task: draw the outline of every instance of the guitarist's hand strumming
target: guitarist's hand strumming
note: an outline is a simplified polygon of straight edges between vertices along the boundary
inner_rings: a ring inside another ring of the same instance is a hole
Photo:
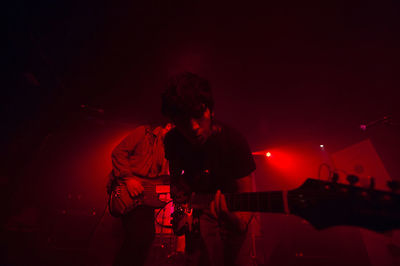
[[[125,182],[128,191],[131,197],[135,197],[142,193],[144,189],[141,183],[135,179],[133,178],[129,178],[129,177],[124,179],[124,184]]]

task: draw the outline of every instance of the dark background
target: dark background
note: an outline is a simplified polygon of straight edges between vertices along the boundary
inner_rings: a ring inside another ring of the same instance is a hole
[[[301,143],[318,146],[322,144],[332,153],[369,137],[393,180],[399,178],[398,153],[399,118],[400,112],[398,90],[399,85],[400,4],[396,1],[273,1],[265,2],[197,1],[8,1],[3,9],[6,20],[6,46],[3,50],[3,60],[6,64],[2,88],[1,179],[4,215],[3,223],[8,225],[10,218],[31,207],[33,214],[26,214],[35,221],[67,209],[76,210],[81,208],[83,213],[102,209],[106,176],[110,168],[109,154],[115,144],[135,126],[144,123],[164,122],[160,112],[160,95],[169,76],[184,70],[195,72],[209,79],[214,91],[217,117],[239,129],[247,138],[253,152]],[[359,129],[360,125],[385,117],[390,116],[389,123],[378,123],[364,132]],[[51,228],[41,222],[31,222],[38,226]],[[78,203],[68,202],[72,198],[80,198]],[[53,229],[56,218],[51,218]],[[54,230],[46,235],[55,235]]]

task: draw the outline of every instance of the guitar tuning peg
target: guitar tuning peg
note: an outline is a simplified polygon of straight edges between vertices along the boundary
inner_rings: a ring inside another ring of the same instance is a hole
[[[359,181],[359,180],[358,176],[354,175],[348,175],[346,178],[350,185],[353,186]]]
[[[339,174],[337,172],[333,172],[332,177],[331,179],[332,183],[337,183],[337,182],[339,179]]]
[[[389,188],[393,191],[391,192],[395,192],[400,188],[400,184],[399,181],[391,180],[392,181],[387,181],[387,184],[388,188]]]
[[[374,177],[370,177],[370,185],[369,187],[372,191],[375,187],[375,178]]]

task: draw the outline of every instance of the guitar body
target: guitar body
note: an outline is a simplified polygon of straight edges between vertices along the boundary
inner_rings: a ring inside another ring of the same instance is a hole
[[[160,186],[165,186],[168,180],[167,176],[162,176],[152,179],[148,179],[137,177],[131,177],[126,179],[122,181],[117,181],[117,183],[110,195],[109,202],[109,210],[111,215],[115,217],[120,217],[126,214],[134,209],[138,206],[142,205],[151,207],[156,208],[160,208],[164,207],[167,203],[159,199],[159,194],[157,188]],[[144,191],[140,195],[133,197],[130,194],[126,185],[130,182],[134,182],[132,180],[138,181],[143,185]]]

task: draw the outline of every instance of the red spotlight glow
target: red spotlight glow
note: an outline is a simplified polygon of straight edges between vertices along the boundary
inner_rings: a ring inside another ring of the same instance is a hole
[[[271,153],[270,152],[266,152],[268,153],[265,153],[266,158],[267,157],[271,157]]]

